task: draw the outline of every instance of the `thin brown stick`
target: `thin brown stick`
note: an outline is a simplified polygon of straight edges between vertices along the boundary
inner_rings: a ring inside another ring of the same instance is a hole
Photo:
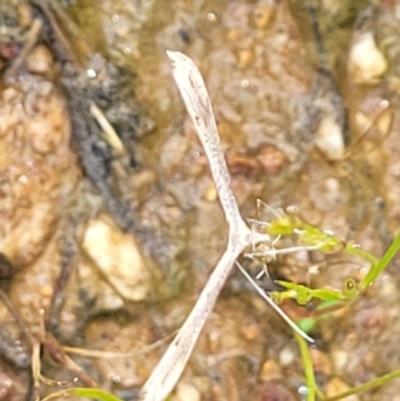
[[[11,82],[15,81],[17,75],[19,70],[24,62],[26,58],[37,42],[42,28],[42,23],[39,19],[35,19],[32,24],[28,33],[28,39],[24,45],[23,49],[17,57],[13,62],[10,68],[5,72],[4,77],[6,82]]]

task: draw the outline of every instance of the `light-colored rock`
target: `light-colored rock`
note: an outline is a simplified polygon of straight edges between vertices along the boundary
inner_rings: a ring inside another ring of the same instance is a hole
[[[279,361],[280,365],[285,367],[290,365],[295,362],[296,356],[294,350],[289,346],[284,347],[279,354]]]
[[[121,296],[114,290],[112,286],[105,281],[102,272],[97,269],[94,261],[89,259],[79,261],[77,270],[78,276],[77,280],[80,291],[84,291],[88,299],[95,300],[95,304],[92,306],[95,311],[101,313],[117,310],[123,307],[124,302]]]
[[[260,377],[259,377],[262,382],[266,382],[274,380],[278,380],[282,378],[282,372],[279,366],[273,359],[269,359],[264,362],[261,370]]]
[[[46,75],[51,73],[53,69],[53,57],[50,51],[47,47],[43,45],[39,45],[31,51],[27,58],[27,66],[29,71],[35,74],[42,74]]]
[[[331,351],[331,355],[335,373],[337,374],[341,374],[345,372],[345,369],[349,361],[347,352],[343,350],[338,348],[339,349],[334,349]]]
[[[358,111],[355,115],[355,121],[357,125],[359,132],[363,133],[369,129],[370,128],[372,123],[372,119],[365,113],[361,111]]]
[[[201,400],[201,396],[199,390],[193,384],[183,381],[182,381],[178,383],[175,396],[174,399],[177,401],[199,401]]]
[[[249,320],[244,320],[241,326],[240,330],[243,336],[249,341],[254,341],[261,333],[260,324],[259,326],[258,322],[252,319],[247,319]]]
[[[333,370],[332,365],[332,363],[328,355],[320,350],[316,348],[310,348],[310,353],[314,368],[315,373],[321,373],[327,376],[331,375]]]
[[[2,201],[0,205],[0,249],[17,267],[30,264],[44,251],[44,244],[54,232],[61,212],[79,177],[79,169],[75,155],[70,146],[70,126],[66,109],[63,101],[52,84],[32,76],[25,86],[8,88],[0,93],[0,190],[2,194]]]
[[[391,131],[392,125],[393,127],[394,111],[391,109],[386,109],[378,116],[376,124],[377,129],[381,137],[386,137]]]
[[[257,28],[262,29],[266,28],[270,23],[274,14],[274,7],[273,2],[269,2],[271,3],[263,3],[259,4],[254,8],[253,17],[254,23]]]
[[[238,54],[238,64],[239,68],[243,69],[249,67],[254,61],[254,55],[251,49],[241,49]]]
[[[338,377],[333,377],[327,384],[325,390],[326,397],[333,397],[351,389],[351,387],[341,379]],[[359,397],[356,395],[352,395],[342,398],[341,399],[341,400],[346,401],[359,401]]]
[[[318,127],[316,139],[315,143],[316,147],[320,150],[327,159],[331,161],[335,161],[339,160],[343,157],[345,148],[344,146],[343,135],[341,128],[337,121],[336,122],[332,115],[325,115],[322,119]]]
[[[349,70],[356,84],[374,84],[378,82],[380,77],[385,73],[388,67],[388,62],[377,46],[374,38],[372,32],[368,32],[361,35],[360,36],[353,45],[350,51],[349,60]]]
[[[26,3],[19,3],[17,7],[17,12],[19,25],[24,28],[29,28],[31,25],[33,21],[33,12],[31,7]]]
[[[134,237],[130,234],[125,234],[119,230],[108,216],[103,215],[98,218],[90,221],[87,225],[83,240],[83,247],[87,255],[94,261],[108,281],[117,293],[127,300],[137,301],[145,299],[150,289],[150,277],[148,267]]]

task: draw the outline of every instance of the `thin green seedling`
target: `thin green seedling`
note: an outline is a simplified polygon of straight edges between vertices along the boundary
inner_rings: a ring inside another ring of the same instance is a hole
[[[327,320],[332,316],[333,312],[337,310],[338,306],[338,302],[335,300],[326,300],[328,301],[323,301],[313,310],[312,315],[301,319],[296,322],[300,329],[306,333],[309,333],[313,331],[317,325]]]
[[[367,274],[361,282],[359,286],[361,292],[365,291],[376,279],[392,260],[397,253],[400,247],[400,234],[398,234],[382,258],[378,261],[372,264],[371,268]]]
[[[288,298],[293,298],[301,305],[305,305],[313,299],[318,299],[324,301],[337,301],[350,302],[361,296],[366,290],[377,278],[388,265],[396,254],[400,248],[400,235],[397,235],[388,249],[381,259],[377,261],[365,252],[357,252],[357,255],[362,257],[368,261],[374,261],[371,265],[368,272],[364,278],[358,283],[354,279],[350,277],[345,280],[341,290],[331,289],[312,289],[306,286],[283,281],[276,282],[287,290],[280,292],[275,292],[271,294],[272,299],[278,303]],[[345,252],[349,249],[355,249],[345,246]],[[349,253],[354,253],[350,251]]]
[[[337,401],[353,395],[361,394],[365,392],[382,386],[395,379],[400,378],[400,368],[394,371],[381,376],[367,382],[354,387],[339,394],[331,397],[326,397],[317,386],[311,355],[309,349],[309,345],[302,336],[300,336],[295,332],[295,338],[299,347],[302,362],[304,369],[306,389],[305,388],[306,401],[314,401],[317,399],[321,401]]]
[[[271,297],[274,301],[279,303],[286,299],[294,299],[301,305],[305,305],[313,299],[324,301],[350,302],[356,299],[363,294],[366,290],[376,279],[388,265],[400,248],[400,234],[396,236],[389,248],[380,260],[354,243],[347,243],[341,240],[329,231],[324,231],[305,222],[299,217],[297,213],[284,213],[280,212],[274,214],[278,217],[269,222],[264,222],[262,225],[268,234],[277,238],[293,237],[298,241],[299,245],[283,249],[275,249],[272,254],[277,255],[284,254],[301,250],[317,250],[323,253],[329,253],[341,251],[359,257],[370,264],[370,268],[364,278],[359,282],[350,277],[345,280],[341,289],[331,289],[327,288],[319,289],[312,289],[307,286],[293,283],[282,280],[277,280],[276,283],[285,289],[280,292],[276,291],[271,293]],[[262,258],[262,253],[257,251],[245,255],[254,259]],[[270,209],[268,205],[262,204],[266,207]]]
[[[40,401],[51,401],[60,399],[64,400],[67,397],[85,397],[96,400],[105,401],[124,401],[119,398],[111,394],[106,391],[101,389],[85,388],[76,387],[74,388],[70,388],[62,390],[55,392],[44,398]]]
[[[312,360],[309,350],[307,342],[300,336],[295,333],[295,338],[299,347],[301,357],[304,369],[306,382],[306,401],[315,401],[317,388]]]
[[[332,311],[341,305],[349,304],[363,295],[367,288],[371,286],[396,255],[400,247],[400,234],[396,236],[384,255],[379,259],[355,244],[343,242],[330,231],[323,231],[306,223],[296,215],[272,210],[274,217],[270,222],[252,221],[250,227],[260,227],[272,236],[279,239],[294,235],[304,249],[316,246],[322,252],[328,253],[342,250],[351,255],[359,257],[370,264],[370,268],[362,280],[358,283],[352,278],[346,278],[342,290],[330,289],[313,289],[306,286],[280,280],[274,281],[286,290],[279,292],[271,292],[271,299],[265,295],[263,291],[251,277],[247,277],[263,298],[267,300],[273,299],[277,303],[289,298],[295,299],[301,305],[305,305],[313,299],[318,299],[322,301],[316,308],[317,316],[304,318],[298,321],[295,327],[300,328],[302,332],[308,333],[314,329],[316,324],[325,321],[331,317]],[[308,344],[302,336],[298,335],[298,330],[294,329],[294,335],[298,344],[305,373],[305,385],[304,394],[307,401],[314,401],[318,399],[322,401],[335,401],[353,395],[359,394],[383,385],[400,376],[400,369],[384,375],[368,382],[357,386],[333,397],[327,397],[321,392],[316,383],[314,370]],[[256,260],[259,255],[254,250],[251,256]],[[237,262],[237,265],[245,276],[249,276]],[[271,211],[271,207],[259,201],[262,206],[267,208]],[[288,249],[296,250],[296,246]],[[275,247],[278,241],[274,241]],[[289,324],[293,329],[293,324]]]
[[[84,388],[78,387],[74,388],[70,388],[61,390],[53,393],[46,397],[41,399],[40,401],[52,401],[60,399],[64,400],[67,398],[78,397],[76,396],[88,398],[99,401],[125,401],[121,399],[106,391],[101,389]],[[172,396],[168,396],[168,398],[164,401],[172,401]]]
[[[388,383],[395,379],[400,378],[400,369],[396,370],[354,387],[341,393],[331,397],[326,397],[317,386],[312,360],[309,350],[309,345],[302,336],[299,336],[295,331],[294,335],[299,347],[303,368],[304,366],[305,382],[306,388],[303,394],[306,395],[306,401],[314,401],[317,399],[321,401],[337,401],[353,395],[361,394],[367,391],[375,389]],[[304,325],[302,329],[306,329]],[[299,322],[300,328],[302,326]]]
[[[304,339],[295,332],[294,334],[299,347],[300,352],[305,374],[306,390],[306,401],[315,401],[316,397],[322,401],[336,401],[353,395],[360,394],[381,386],[395,379],[400,377],[400,368],[394,371],[362,384],[354,387],[340,394],[330,397],[323,396],[316,383],[312,360],[309,350],[309,346]],[[393,259],[397,252],[400,246],[400,235],[397,235],[381,259],[377,259],[365,251],[357,252],[357,255],[368,261],[373,261],[370,269],[364,278],[358,285],[358,289],[354,296],[360,297],[368,287],[373,284],[376,279]],[[356,298],[351,297],[347,297],[343,294],[339,296],[335,293],[327,292],[325,296],[319,297],[325,301],[317,307],[322,314],[316,317],[303,318],[296,323],[303,331],[309,332],[314,328],[317,323],[330,318],[332,307],[335,307],[338,301],[352,301]],[[320,290],[312,290],[304,286],[292,286],[286,283],[285,287],[296,292],[295,298],[304,297],[303,291],[310,291],[317,298]]]
[[[321,401],[336,401],[352,395],[360,394],[370,390],[374,389],[390,382],[395,379],[400,378],[400,369],[397,370],[381,376],[368,382],[354,387],[344,392],[334,396],[330,397],[321,398]]]

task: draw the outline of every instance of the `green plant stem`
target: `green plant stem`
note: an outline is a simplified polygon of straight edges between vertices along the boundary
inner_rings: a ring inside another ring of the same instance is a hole
[[[62,390],[55,392],[44,398],[40,401],[49,401],[54,400],[59,398],[62,399],[69,396],[79,396],[86,397],[103,401],[124,401],[119,398],[101,389],[86,388],[82,388],[76,387],[78,388],[70,388]]]
[[[372,266],[368,273],[361,282],[360,285],[361,290],[364,291],[368,288],[391,261],[394,257],[400,248],[400,234],[397,235],[387,251],[386,252],[383,257]]]
[[[307,397],[307,401],[315,401],[315,396],[316,386],[313,366],[307,342],[297,333],[294,333],[297,342],[299,346],[301,356],[304,368],[306,380],[307,390],[308,388]]]
[[[399,369],[392,372],[377,378],[368,382],[355,387],[340,394],[336,395],[332,397],[323,398],[322,401],[334,401],[339,400],[346,397],[364,392],[375,388],[383,385],[387,383],[396,378],[400,378],[400,369]]]
[[[379,259],[363,249],[358,247],[356,247],[352,244],[348,244],[345,248],[345,252],[349,254],[354,255],[361,258],[370,263],[372,264],[370,265],[375,265],[379,263]]]

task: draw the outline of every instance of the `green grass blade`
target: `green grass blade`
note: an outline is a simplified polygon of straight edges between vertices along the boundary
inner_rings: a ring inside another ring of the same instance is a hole
[[[315,401],[316,384],[315,381],[314,369],[312,363],[311,357],[308,346],[307,342],[299,334],[295,332],[295,337],[299,347],[304,368],[306,380],[307,390],[308,390],[307,395],[307,401]]]
[[[389,248],[381,259],[375,264],[371,268],[368,273],[365,277],[360,283],[360,287],[363,291],[367,289],[375,280],[383,270],[384,270],[394,257],[400,248],[400,234],[395,237],[395,238]]]
[[[323,398],[322,401],[336,401],[349,396],[362,393],[380,386],[384,385],[392,380],[400,377],[400,369],[399,369],[370,381],[368,382],[352,388],[342,393],[332,397]]]
[[[49,401],[59,399],[63,399],[69,396],[80,396],[98,400],[103,401],[124,401],[119,398],[101,389],[86,388],[82,388],[76,387],[78,388],[72,388],[61,390],[51,394],[40,401]]]

